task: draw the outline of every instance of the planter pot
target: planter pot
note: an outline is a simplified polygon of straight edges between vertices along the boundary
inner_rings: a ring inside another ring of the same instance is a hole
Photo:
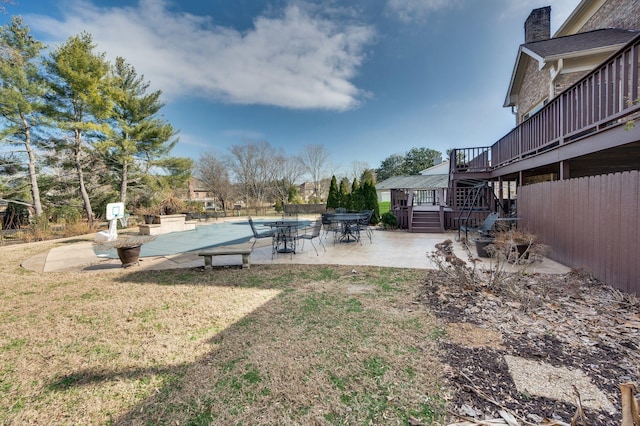
[[[141,248],[140,244],[139,246],[127,247],[121,247],[117,248],[117,252],[120,259],[122,263],[122,267],[126,268],[126,267],[138,264]]]
[[[474,240],[478,256],[481,257],[487,258],[491,257],[489,253],[485,250],[486,247],[494,242],[494,238],[479,238]]]
[[[529,257],[529,251],[528,253],[529,244],[517,244],[516,247],[518,254],[518,258],[528,259]]]
[[[147,215],[144,215],[144,218],[145,224],[153,224],[155,219],[155,215],[151,214]]]

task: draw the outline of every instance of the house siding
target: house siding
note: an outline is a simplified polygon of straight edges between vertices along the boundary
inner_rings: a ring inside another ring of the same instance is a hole
[[[584,72],[570,73],[566,74],[562,74],[555,79],[554,83],[554,97],[560,94],[566,89],[585,76],[590,71],[582,71]]]
[[[547,70],[538,71],[539,62],[529,57],[523,81],[519,94],[517,124],[522,123],[524,115],[528,113],[532,108],[548,97],[549,92],[550,76]]]
[[[609,0],[586,22],[579,32],[584,32],[604,28],[636,29],[640,29],[640,1],[636,0]]]

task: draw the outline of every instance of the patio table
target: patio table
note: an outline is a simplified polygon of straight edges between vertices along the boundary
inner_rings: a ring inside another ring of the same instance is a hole
[[[359,223],[366,215],[362,213],[337,213],[329,215],[331,221],[338,224],[340,228],[339,236],[338,238],[340,242],[360,242],[360,228]]]
[[[296,238],[298,229],[305,226],[308,222],[293,220],[284,220],[280,221],[264,222],[263,224],[272,228],[274,232],[272,241],[273,253],[290,253],[295,254],[296,248]]]

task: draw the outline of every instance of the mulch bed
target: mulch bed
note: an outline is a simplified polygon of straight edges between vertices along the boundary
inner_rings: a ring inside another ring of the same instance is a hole
[[[420,299],[445,324],[469,323],[502,334],[502,344],[484,345],[474,344],[472,335],[468,342],[452,341],[445,336],[442,340],[442,358],[449,371],[448,385],[452,393],[449,404],[452,421],[472,421],[500,418],[499,410],[508,411],[522,423],[537,424],[570,423],[578,407],[578,398],[561,401],[518,392],[503,356],[511,355],[584,372],[617,409],[615,413],[585,408],[584,413],[588,425],[611,425],[621,423],[619,384],[629,382],[640,383],[640,303],[638,298],[621,292],[595,280],[583,271],[573,271],[564,275],[534,274],[530,275],[520,274],[506,285],[480,286],[458,285],[440,271],[433,271],[428,274]],[[568,389],[566,394],[571,395],[574,390]]]

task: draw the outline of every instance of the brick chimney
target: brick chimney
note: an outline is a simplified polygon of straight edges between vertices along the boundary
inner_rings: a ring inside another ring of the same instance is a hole
[[[525,43],[550,39],[550,20],[551,6],[544,7],[532,10],[524,25],[525,33]]]

